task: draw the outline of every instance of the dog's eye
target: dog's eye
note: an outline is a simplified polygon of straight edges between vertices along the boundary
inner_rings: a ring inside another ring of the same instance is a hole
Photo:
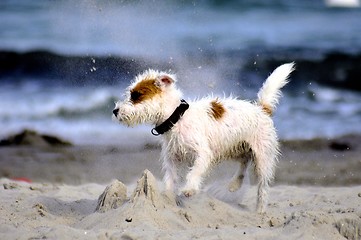
[[[130,98],[132,102],[137,102],[140,98],[142,95],[141,93],[137,91],[133,91],[132,93],[131,91],[131,95]]]

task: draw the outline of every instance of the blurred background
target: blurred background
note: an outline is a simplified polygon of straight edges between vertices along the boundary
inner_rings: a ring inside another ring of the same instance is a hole
[[[276,112],[274,118],[281,139],[306,139],[318,137],[332,137],[352,133],[361,134],[361,9],[359,0],[254,0],[152,1],[100,1],[1,0],[0,5],[0,139],[27,128],[48,134],[54,134],[78,144],[132,143],[141,140],[148,141],[153,138],[149,126],[141,126],[133,129],[122,126],[112,121],[111,116],[115,101],[122,98],[123,90],[137,73],[151,67],[178,74],[178,83],[186,98],[193,99],[212,93],[222,96],[233,96],[253,100],[266,77],[279,65],[286,62],[295,61],[298,69],[291,77],[291,82],[283,91],[284,95]]]

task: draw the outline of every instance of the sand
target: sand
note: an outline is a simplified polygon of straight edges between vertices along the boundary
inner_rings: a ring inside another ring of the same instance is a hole
[[[246,185],[237,193],[227,193],[224,186],[232,175],[234,166],[230,161],[221,165],[208,177],[203,192],[188,199],[178,197],[171,192],[164,191],[161,176],[158,145],[152,142],[139,149],[109,145],[74,146],[21,145],[0,147],[0,239],[242,239],[361,239],[361,136],[347,136],[337,139],[315,139],[308,141],[283,141],[283,156],[277,168],[275,182],[271,187],[267,211],[264,215],[255,213],[256,197],[256,189],[252,175]]]

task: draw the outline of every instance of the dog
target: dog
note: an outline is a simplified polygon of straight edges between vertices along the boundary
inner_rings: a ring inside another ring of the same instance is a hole
[[[130,126],[146,123],[156,126],[151,130],[153,135],[162,135],[162,146],[161,157],[164,174],[164,182],[167,190],[176,191],[177,186],[179,196],[190,197],[199,191],[204,178],[213,165],[227,159],[232,159],[239,162],[239,168],[230,182],[228,188],[230,192],[237,191],[242,185],[247,167],[251,162],[258,181],[257,211],[261,213],[265,211],[269,184],[274,176],[274,170],[280,154],[277,134],[271,117],[278,103],[281,93],[280,89],[288,83],[289,76],[294,69],[295,63],[287,63],[276,68],[266,80],[258,93],[258,100],[254,101],[239,100],[232,97],[222,98],[209,96],[189,103],[182,99],[182,93],[176,86],[176,76],[172,74],[149,69],[135,77],[135,79],[126,90],[125,99],[117,102],[113,112],[113,118],[123,124]],[[180,178],[177,170],[182,164],[189,167],[184,179],[184,186],[178,186]]]

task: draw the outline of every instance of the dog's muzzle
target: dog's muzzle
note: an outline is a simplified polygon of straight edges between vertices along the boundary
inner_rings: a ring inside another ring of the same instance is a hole
[[[113,113],[115,117],[117,117],[119,112],[119,109],[117,108],[113,110]]]

